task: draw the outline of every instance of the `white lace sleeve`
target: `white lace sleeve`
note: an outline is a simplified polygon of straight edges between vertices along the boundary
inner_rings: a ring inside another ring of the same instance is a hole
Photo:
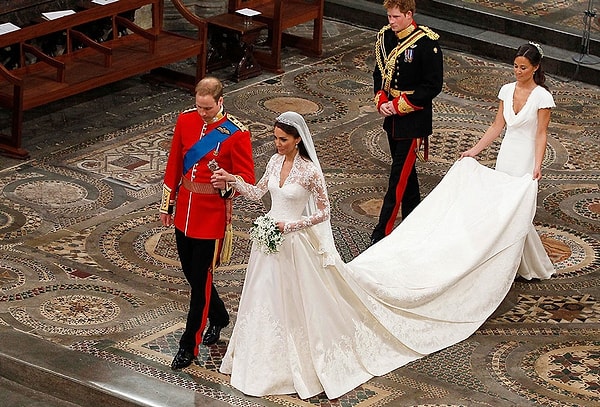
[[[256,185],[254,185],[247,183],[240,178],[237,178],[235,182],[231,183],[231,186],[237,190],[240,194],[246,197],[251,200],[258,201],[265,195],[268,190],[268,180],[270,176],[273,172],[275,167],[274,161],[276,156],[273,156],[269,161],[266,167],[265,173],[263,175]]]
[[[303,176],[297,180],[304,188],[311,192],[315,208],[307,215],[298,220],[287,222],[284,227],[284,233],[288,233],[312,226],[330,219],[330,205],[327,194],[326,184],[322,174],[310,161],[302,160],[297,160],[300,165],[299,171]]]

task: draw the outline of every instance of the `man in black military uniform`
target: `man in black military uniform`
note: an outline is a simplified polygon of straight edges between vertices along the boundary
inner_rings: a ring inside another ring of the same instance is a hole
[[[400,207],[403,219],[420,203],[420,192],[415,163],[421,147],[424,151],[423,159],[427,159],[428,136],[432,134],[432,101],[441,91],[443,83],[443,61],[442,52],[438,44],[438,35],[427,27],[417,25],[413,18],[415,11],[415,0],[384,0],[383,5],[386,9],[389,23],[379,31],[375,47],[376,65],[373,73],[375,101],[378,112],[384,117],[383,127],[387,134],[392,160],[387,193],[384,198],[378,223],[371,236],[371,244],[375,243],[391,232]]]

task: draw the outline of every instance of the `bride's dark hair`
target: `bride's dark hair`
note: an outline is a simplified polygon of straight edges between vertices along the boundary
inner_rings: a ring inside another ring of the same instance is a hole
[[[284,123],[275,120],[274,128],[275,127],[279,128],[287,134],[293,136],[295,139],[301,137],[297,128],[294,126]],[[298,151],[301,156],[307,160],[312,161],[302,140],[298,143]]]

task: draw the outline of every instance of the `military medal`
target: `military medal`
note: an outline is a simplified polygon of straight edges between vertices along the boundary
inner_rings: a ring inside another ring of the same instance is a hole
[[[217,171],[220,167],[218,163],[215,159],[211,159],[207,165],[209,169],[213,172]],[[213,156],[217,157],[219,154],[221,143],[222,142],[218,142],[213,152]]]
[[[212,161],[211,159],[207,165],[209,169],[213,172],[214,172],[221,168],[220,167],[216,160],[213,159]]]

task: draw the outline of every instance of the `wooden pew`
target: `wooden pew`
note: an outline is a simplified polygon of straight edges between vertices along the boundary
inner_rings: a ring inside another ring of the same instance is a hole
[[[97,5],[88,0],[82,0],[75,13],[58,19],[40,22],[0,36],[0,47],[17,46],[21,59],[19,67],[9,70],[0,64],[0,107],[11,110],[11,135],[0,135],[0,149],[6,154],[20,158],[27,158],[30,154],[22,147],[23,117],[26,110],[136,75],[153,71],[171,63],[190,58],[197,58],[195,77],[177,79],[178,83],[192,90],[197,81],[204,76],[206,69],[206,22],[192,13],[178,0],[171,0],[184,17],[198,28],[198,37],[194,38],[163,30],[164,0],[122,0],[104,5]],[[66,37],[66,47],[62,55],[49,55],[34,45],[35,39],[62,32]],[[108,19],[112,25],[112,37],[100,42],[91,38],[81,31],[81,26]],[[144,29],[122,15],[144,6],[151,6],[152,25]],[[35,63],[27,63],[26,54],[35,57]],[[166,80],[169,72],[162,70],[159,76]],[[126,28],[128,35],[119,35]]]
[[[310,56],[321,56],[322,50],[324,0],[228,0],[228,12],[233,13],[244,8],[249,8],[260,12],[261,14],[251,18],[267,24],[269,31],[268,39],[270,47],[270,52],[255,50],[253,55],[263,68],[278,73],[283,72],[281,65],[281,49],[285,46],[291,46],[299,49]],[[285,32],[285,30],[312,21],[313,29],[311,38],[295,35]]]

